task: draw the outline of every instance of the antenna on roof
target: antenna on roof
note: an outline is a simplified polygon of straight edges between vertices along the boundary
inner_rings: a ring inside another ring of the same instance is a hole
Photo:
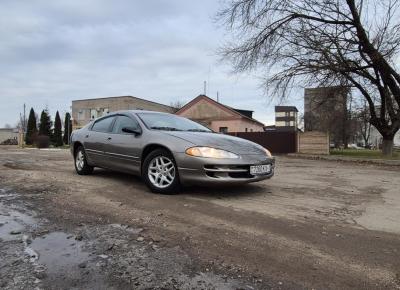
[[[207,94],[207,90],[206,92],[207,88],[207,83],[208,82],[204,81],[204,93],[202,94],[206,95]]]
[[[217,90],[217,102],[219,102],[219,92]]]

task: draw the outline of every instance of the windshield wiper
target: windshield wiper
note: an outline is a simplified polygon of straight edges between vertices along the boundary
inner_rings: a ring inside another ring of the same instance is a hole
[[[155,127],[151,127],[151,129],[159,130],[174,131],[182,131],[182,130],[172,127],[161,127],[153,126]]]
[[[210,131],[202,129],[189,129],[186,131],[195,132],[210,132]]]

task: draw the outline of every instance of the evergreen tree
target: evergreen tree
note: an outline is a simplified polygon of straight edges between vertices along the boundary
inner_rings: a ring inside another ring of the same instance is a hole
[[[54,146],[58,147],[63,145],[62,128],[61,120],[59,114],[58,110],[56,113],[54,125],[54,129],[53,142]]]
[[[69,144],[69,140],[72,130],[72,126],[71,117],[69,112],[68,111],[65,115],[64,126],[64,133],[63,140],[64,144]]]
[[[41,114],[39,128],[39,135],[42,135],[50,137],[52,136],[52,129],[51,131],[52,123],[47,109],[45,110],[43,110]]]
[[[27,145],[32,145],[34,141],[34,138],[37,133],[37,125],[36,116],[34,111],[33,108],[31,108],[28,119],[27,127],[26,138],[25,140]]]

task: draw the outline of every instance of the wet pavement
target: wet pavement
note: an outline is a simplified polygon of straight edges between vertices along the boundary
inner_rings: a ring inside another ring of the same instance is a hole
[[[185,188],[180,195],[168,196],[151,194],[141,180],[131,175],[98,169],[90,176],[76,175],[70,154],[67,150],[51,151],[19,149],[12,147],[0,147],[0,189],[0,209],[2,224],[0,247],[0,289],[276,289],[400,289],[400,219],[399,170],[392,167],[340,162],[277,157],[277,170],[274,179],[240,187],[228,188]]]
[[[29,227],[35,226],[37,222],[36,222],[32,216],[24,213],[14,205],[6,205],[5,202],[13,200],[18,196],[18,194],[10,192],[4,189],[0,189],[0,240],[5,241],[20,240],[24,231]]]
[[[66,231],[61,231],[59,225],[52,224],[45,219],[37,217],[34,211],[28,208],[30,203],[23,200],[23,195],[2,188],[0,196],[0,289],[133,289],[210,289],[255,289],[251,286],[227,276],[208,272],[195,271],[193,262],[179,247],[169,248],[164,248],[156,241],[147,239],[140,234],[145,230],[120,224],[92,225],[81,224],[77,227]]]

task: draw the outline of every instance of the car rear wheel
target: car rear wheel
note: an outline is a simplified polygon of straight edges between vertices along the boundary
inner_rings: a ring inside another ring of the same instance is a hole
[[[174,194],[179,192],[180,186],[179,175],[175,161],[171,153],[164,149],[156,149],[147,155],[143,163],[142,174],[143,178],[150,190],[157,193],[168,194]]]
[[[76,172],[80,175],[88,175],[92,173],[94,168],[88,164],[87,159],[84,148],[81,146],[79,147],[78,147],[75,153],[75,158],[74,160]]]

